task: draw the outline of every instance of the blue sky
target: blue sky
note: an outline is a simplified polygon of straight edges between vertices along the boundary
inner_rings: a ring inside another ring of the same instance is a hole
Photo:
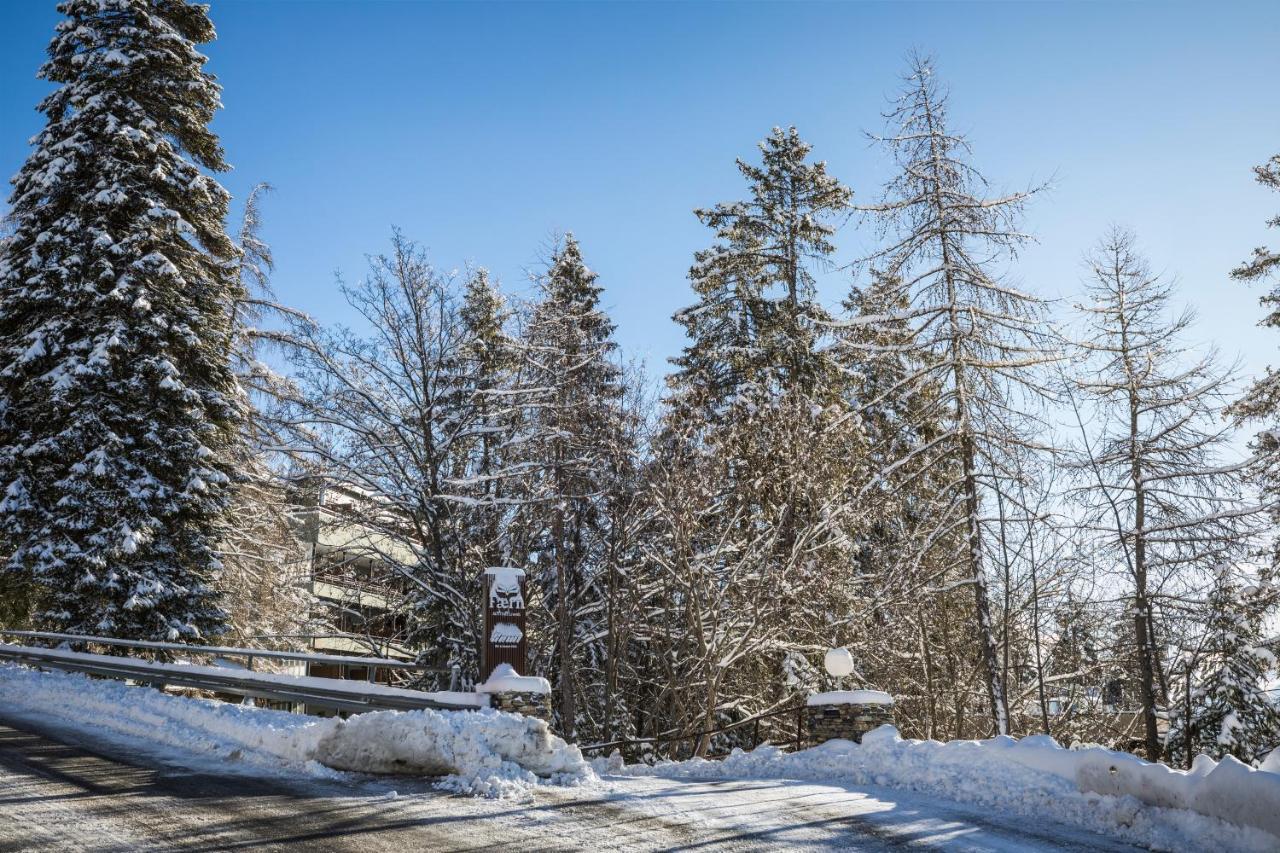
[[[743,195],[733,158],[749,157],[772,125],[795,124],[861,202],[872,202],[889,170],[885,155],[866,143],[913,47],[933,54],[951,90],[953,123],[972,138],[976,162],[999,191],[1051,179],[1054,188],[1031,204],[1025,225],[1040,241],[1023,253],[1012,273],[1025,289],[1069,298],[1080,288],[1080,256],[1112,222],[1134,228],[1154,267],[1178,276],[1183,297],[1199,311],[1198,342],[1216,342],[1253,374],[1276,359],[1277,333],[1257,329],[1257,294],[1226,276],[1254,245],[1280,241],[1263,223],[1280,211],[1280,198],[1253,183],[1250,168],[1280,151],[1280,13],[1274,3],[1147,4],[1143,3],[582,3],[254,2],[214,0],[212,14],[221,38],[207,48],[227,106],[215,123],[235,169],[221,178],[238,199],[260,179],[278,187],[265,204],[266,232],[278,259],[277,288],[284,300],[329,322],[347,319],[333,276],[359,277],[366,253],[382,251],[394,224],[427,246],[439,266],[486,265],[513,292],[522,292],[557,231],[573,230],[601,279],[622,346],[660,374],[683,341],[670,313],[691,301],[685,276],[693,252],[710,241],[690,210]],[[0,4],[0,173],[18,170],[41,120],[33,108],[47,86],[33,78],[57,18],[53,1]],[[875,238],[855,223],[838,236],[842,263],[866,251]],[[847,276],[823,280],[831,302],[848,288]]]

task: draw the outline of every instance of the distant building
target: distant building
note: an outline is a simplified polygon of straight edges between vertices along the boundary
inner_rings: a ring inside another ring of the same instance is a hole
[[[1059,691],[1065,686],[1068,691],[1046,698],[1046,704],[1051,730],[1066,745],[1077,742],[1101,744],[1110,748],[1133,752],[1142,750],[1145,744],[1144,722],[1136,684],[1120,676],[1113,676],[1099,687],[1081,684],[1058,684]],[[1168,729],[1168,719],[1157,715],[1157,726],[1162,740]],[[1033,701],[1024,711],[1032,720],[1039,715],[1038,705]]]
[[[388,508],[374,497],[351,485],[330,483],[318,478],[295,480],[290,497],[297,536],[308,549],[310,591],[324,609],[312,620],[331,627],[329,632],[320,631],[309,640],[312,650],[325,654],[373,656],[412,661],[418,653],[406,643],[408,626],[402,603],[408,582],[395,567],[413,564],[413,555],[400,540],[384,533],[395,520],[387,518]],[[366,667],[310,664],[308,674],[326,677],[344,677],[363,680],[370,678]],[[391,673],[381,670],[375,674],[377,682],[390,682]]]

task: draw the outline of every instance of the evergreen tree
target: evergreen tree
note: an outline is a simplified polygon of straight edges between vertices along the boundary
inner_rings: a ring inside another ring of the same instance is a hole
[[[855,551],[854,578],[860,603],[848,616],[857,621],[850,647],[860,660],[879,660],[874,648],[890,636],[895,647],[920,650],[914,666],[903,667],[905,656],[886,659],[866,673],[872,683],[903,685],[903,691],[923,698],[922,708],[905,701],[898,710],[904,715],[918,714],[929,736],[939,734],[941,713],[937,700],[942,693],[967,689],[943,675],[942,626],[956,608],[950,596],[934,594],[931,589],[959,543],[954,533],[937,537],[931,512],[931,498],[959,476],[958,460],[929,450],[946,433],[938,405],[943,388],[916,380],[923,362],[914,347],[911,325],[902,316],[907,308],[899,282],[873,271],[868,286],[854,288],[842,305],[847,319],[837,329],[832,354],[845,373],[850,409],[858,414],[865,437],[865,475],[852,485],[855,501],[865,512]]]
[[[14,232],[0,261],[0,482],[0,525],[13,548],[8,567],[30,574],[50,590],[44,625],[66,631],[166,640],[196,638],[220,630],[224,617],[210,584],[218,570],[216,539],[228,499],[242,401],[228,363],[229,305],[239,291],[230,262],[236,250],[223,229],[229,196],[200,169],[225,170],[223,152],[208,125],[219,105],[219,89],[195,46],[215,38],[206,7],[170,0],[67,0],[40,77],[60,86],[39,105],[48,122],[12,186]]]
[[[472,545],[479,569],[506,564],[508,549],[502,535],[503,520],[512,489],[504,470],[504,460],[511,452],[508,446],[518,420],[519,402],[510,392],[518,357],[516,343],[506,331],[511,313],[503,296],[490,280],[486,270],[478,269],[467,280],[459,314],[465,334],[460,360],[459,381],[464,394],[471,402],[470,411],[471,424],[466,428],[467,440],[459,443],[454,478],[458,485],[475,490],[472,517],[466,538]]]
[[[1231,276],[1244,281],[1259,281],[1275,274],[1280,268],[1280,251],[1259,247],[1254,249],[1253,256],[1233,271]],[[1270,159],[1268,163],[1255,167],[1256,180],[1264,186],[1280,192],[1280,153]],[[1280,293],[1273,291],[1262,300],[1264,304],[1275,305],[1280,304]],[[1280,324],[1280,313],[1272,313],[1264,322],[1268,325],[1276,326]],[[1280,215],[1266,222],[1268,226],[1280,228]]]
[[[455,496],[452,515],[458,549],[456,564],[440,566],[440,587],[448,590],[447,607],[439,611],[435,622],[422,618],[433,610],[419,610],[420,641],[437,644],[440,637],[451,638],[452,661],[461,665],[465,681],[485,679],[488,674],[480,671],[479,653],[483,640],[483,573],[486,568],[512,564],[509,524],[518,509],[517,472],[506,467],[514,454],[509,446],[519,422],[519,396],[512,393],[517,357],[516,343],[506,331],[511,312],[504,297],[482,267],[469,274],[458,310],[461,338],[456,359],[457,400],[451,413],[446,401],[442,417],[458,417],[456,440],[451,447],[447,487]]]
[[[821,335],[827,315],[817,301],[815,270],[831,263],[835,222],[848,208],[851,192],[826,172],[825,163],[807,161],[811,149],[793,129],[775,129],[760,146],[761,164],[737,163],[748,184],[748,199],[695,212],[715,232],[717,244],[697,253],[689,275],[698,303],[674,315],[691,339],[668,382],[672,392],[663,426],[653,491],[657,527],[678,551],[663,556],[646,549],[666,594],[658,643],[688,657],[663,664],[673,723],[712,725],[723,706],[742,708],[780,698],[759,685],[780,683],[781,668],[797,649],[826,648],[842,630],[840,616],[850,611],[854,589],[849,579],[856,518],[849,485],[863,457],[860,421],[847,408],[847,380]],[[774,591],[767,603],[751,598],[764,587]],[[684,472],[706,471],[707,483]]]
[[[1198,671],[1203,674],[1198,683],[1193,679],[1191,694],[1190,741],[1193,754],[1206,754],[1218,759],[1229,754],[1249,764],[1258,761],[1280,744],[1280,708],[1265,689],[1267,678],[1276,668],[1276,657],[1262,645],[1264,617],[1274,604],[1274,597],[1258,586],[1243,587],[1233,579],[1229,569],[1220,565],[1205,608],[1208,620],[1204,652],[1198,662]],[[1187,719],[1183,703],[1174,701],[1170,728],[1166,738],[1171,760],[1187,762]]]
[[[534,654],[555,685],[555,709],[560,729],[566,738],[574,738],[583,693],[598,687],[584,683],[580,672],[587,661],[595,672],[602,670],[605,563],[609,524],[604,505],[616,475],[613,460],[626,433],[622,405],[624,390],[621,371],[615,361],[614,325],[599,305],[601,291],[596,274],[585,265],[577,240],[569,233],[554,254],[520,344],[520,399],[525,411],[518,440],[521,461],[528,469],[522,496],[526,503],[521,522],[525,529],[537,588],[532,629],[539,632],[543,641]]]
[[[1272,509],[1273,520],[1280,520],[1280,511],[1274,508],[1280,505],[1280,430],[1275,425],[1280,416],[1280,371],[1268,367],[1266,374],[1253,382],[1242,397],[1229,410],[1238,423],[1261,423],[1265,428],[1256,435],[1253,445],[1256,457],[1252,473]],[[1251,283],[1274,279],[1280,274],[1280,251],[1258,247],[1247,261],[1232,271],[1232,276],[1238,280]],[[1260,324],[1280,329],[1280,281],[1276,281],[1271,290],[1259,299],[1268,312]],[[1268,163],[1254,168],[1258,183],[1280,192],[1280,155],[1275,155]],[[1272,563],[1280,568],[1280,548],[1273,552]],[[1280,215],[1268,221],[1267,226],[1280,228]]]
[[[593,736],[605,740],[635,735],[635,711],[639,705],[635,690],[629,689],[636,676],[636,658],[645,656],[647,650],[639,643],[644,634],[645,614],[638,608],[643,556],[641,545],[648,532],[649,517],[643,495],[647,399],[644,375],[633,365],[623,373],[624,393],[621,404],[618,436],[609,453],[609,485],[603,497],[605,537],[602,559],[602,582],[604,633],[602,658],[595,659],[586,674],[595,701],[585,710],[584,719]]]
[[[828,401],[838,386],[832,379],[834,368],[817,350],[816,323],[827,315],[817,302],[812,264],[827,264],[834,249],[832,219],[847,210],[852,193],[826,171],[825,162],[806,163],[811,148],[793,128],[776,128],[759,146],[763,162],[757,166],[738,159],[737,167],[749,185],[751,199],[694,211],[700,220],[715,231],[719,244],[697,253],[688,277],[700,301],[674,315],[692,342],[674,362],[678,369],[668,382],[676,393],[671,403],[678,411],[691,406],[711,425],[728,416],[725,407],[737,405],[747,408],[772,404],[787,390],[809,396],[826,392]]]

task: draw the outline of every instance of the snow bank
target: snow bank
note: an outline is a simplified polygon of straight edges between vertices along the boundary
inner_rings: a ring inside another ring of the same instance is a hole
[[[812,694],[807,698],[806,705],[811,706],[834,704],[859,704],[894,705],[894,700],[890,695],[882,691],[865,689],[849,691],[831,691]]]
[[[748,753],[738,750],[722,761],[693,760],[623,767],[617,757],[595,761],[598,772],[685,778],[785,778],[898,788],[999,809],[1002,813],[1057,821],[1163,850],[1275,851],[1279,842],[1259,813],[1266,810],[1272,820],[1280,811],[1269,797],[1280,775],[1250,770],[1237,762],[1206,767],[1203,761],[1191,773],[1163,770],[1183,780],[1164,779],[1168,788],[1200,786],[1224,766],[1229,769],[1212,787],[1214,794],[1186,798],[1144,799],[1137,784],[1115,783],[1107,791],[1085,785],[1103,761],[1107,780],[1113,779],[1110,769],[1118,755],[1129,772],[1144,774],[1132,765],[1155,767],[1130,756],[1099,749],[1068,751],[1046,736],[950,742],[903,740],[892,726],[883,726],[865,735],[861,744],[837,739],[793,754],[767,745]]]
[[[1246,826],[1254,826],[1280,837],[1280,774],[1254,769],[1227,755],[1219,764],[1207,756],[1199,756],[1190,771],[1173,770],[1163,765],[1145,762],[1131,755],[1098,749],[1081,751],[1074,778],[1081,790],[1114,795],[1130,795],[1150,805],[1176,809],[1186,809]]]
[[[542,777],[569,784],[586,780],[591,775],[578,749],[551,735],[545,722],[533,718],[487,710],[482,712],[372,712],[337,721],[319,736],[311,755],[323,765],[337,769],[378,773],[452,774],[446,785],[457,790],[489,796],[505,796],[524,793]]]
[[[500,692],[522,692],[546,694],[551,694],[550,684],[545,678],[533,676],[521,676],[511,664],[503,663],[494,668],[487,681],[475,688],[476,693],[485,694]]]
[[[209,700],[188,698],[107,680],[94,680],[78,674],[39,671],[13,665],[0,665],[0,708],[38,720],[118,736],[203,757],[223,766],[230,761],[290,772],[330,775],[336,770],[375,773],[451,774],[440,784],[452,790],[488,796],[508,796],[528,793],[532,785],[547,781],[556,784],[580,784],[594,777],[577,748],[552,735],[541,720],[491,710],[455,711],[368,712],[347,719],[319,718]]]

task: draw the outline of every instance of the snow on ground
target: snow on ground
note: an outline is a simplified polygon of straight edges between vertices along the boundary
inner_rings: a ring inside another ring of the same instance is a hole
[[[893,788],[785,779],[675,779],[652,777],[605,778],[610,804],[663,825],[687,827],[699,840],[680,849],[732,849],[736,843],[749,850],[827,850],[896,851],[906,849],[932,849],[990,853],[1001,851],[1067,851],[1097,853],[1136,853],[1138,849],[1116,838],[1043,818],[1030,823],[1018,815],[1004,815],[987,809]],[[539,796],[556,797],[560,789],[541,789]],[[1190,853],[1192,848],[1183,846],[1178,853]]]
[[[579,784],[595,778],[577,748],[550,734],[543,721],[491,710],[461,711],[368,712],[346,720],[301,715],[212,700],[195,699],[69,673],[43,672],[12,665],[0,665],[0,704],[10,713],[103,732],[205,756],[214,762],[244,762],[265,768],[332,776],[335,769],[365,773],[409,773],[446,776],[440,785],[454,791],[491,796],[508,796],[526,793],[538,783]]]
[[[748,753],[739,751],[721,761],[694,760],[622,767],[617,759],[597,759],[594,767],[606,777],[627,775],[702,780],[779,779],[820,781],[904,790],[990,808],[993,814],[1049,820],[1164,850],[1275,851],[1280,844],[1276,836],[1253,826],[1243,826],[1190,810],[1186,805],[1205,805],[1194,795],[1185,795],[1173,809],[1174,797],[1147,803],[1143,786],[1112,782],[1113,789],[1104,793],[1080,789],[1076,773],[1087,779],[1101,767],[1108,781],[1129,774],[1140,779],[1142,762],[1132,756],[1099,749],[1076,751],[1062,749],[1048,737],[947,742],[903,740],[887,725],[865,736],[862,745],[836,740],[795,754],[767,745]],[[1234,803],[1230,813],[1234,819],[1274,820],[1280,808],[1266,806],[1280,775],[1250,770],[1237,762],[1216,765],[1227,770],[1209,798]],[[1189,774],[1159,768],[1165,793],[1181,785],[1191,791],[1217,773],[1202,762],[1200,769]]]
[[[887,725],[867,735],[861,745],[838,740],[791,755],[769,745],[719,761],[697,760],[625,767],[617,758],[596,760],[594,772],[576,748],[551,735],[543,722],[487,709],[470,712],[370,712],[347,719],[319,718],[181,696],[78,675],[0,664],[0,704],[6,714],[151,751],[168,749],[213,771],[312,778],[361,779],[348,773],[447,774],[442,782],[420,782],[462,793],[615,809],[664,826],[679,826],[742,842],[827,847],[853,832],[891,842],[972,849],[1015,849],[1020,837],[1032,847],[1098,848],[1104,836],[1163,850],[1268,851],[1280,849],[1278,837],[1259,828],[1280,817],[1280,774],[1253,770],[1238,763],[1201,760],[1191,773],[1181,773],[1100,749],[1068,751],[1044,737],[944,743],[903,740]],[[1198,813],[1192,808],[1230,817],[1235,823]]]
[[[803,851],[856,850],[871,853],[920,848],[960,851],[1051,851],[1055,853],[1138,853],[1130,845],[1055,824],[988,815],[982,811],[900,791],[851,790],[839,785],[766,780],[700,782],[628,776],[609,784],[573,788],[543,785],[519,801],[450,795],[432,789],[429,780],[400,776],[342,776],[334,781],[301,774],[277,777],[251,771],[205,773],[176,753],[167,758],[75,729],[5,727],[6,713],[0,707],[0,850],[116,850],[140,851],[321,848],[366,853],[402,853],[409,850],[468,853],[478,850],[613,850],[635,853],[676,850],[727,853],[780,849]]]

